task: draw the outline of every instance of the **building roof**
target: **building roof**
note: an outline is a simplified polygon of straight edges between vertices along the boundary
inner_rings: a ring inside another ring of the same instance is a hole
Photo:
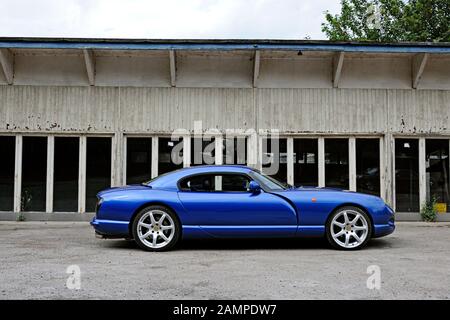
[[[85,49],[118,50],[228,50],[275,50],[298,51],[327,51],[350,52],[395,53],[450,53],[450,43],[446,42],[435,43],[431,42],[410,42],[390,43],[368,42],[313,40],[273,40],[251,39],[124,39],[102,38],[28,38],[0,37],[0,48],[35,49]]]

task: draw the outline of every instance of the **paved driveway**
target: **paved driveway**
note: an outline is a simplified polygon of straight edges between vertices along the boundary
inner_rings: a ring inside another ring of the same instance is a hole
[[[140,251],[132,241],[95,239],[89,224],[80,222],[0,222],[0,299],[36,299],[53,298],[76,299],[82,298],[99,299],[224,299],[333,299],[337,298],[416,299],[450,298],[450,224],[398,223],[396,232],[385,238],[373,240],[365,250],[354,252],[345,252],[328,249],[322,240],[202,241],[186,242],[178,250],[164,253],[151,253]],[[78,266],[81,271],[80,289],[67,289],[66,282],[68,277],[67,268],[72,265]],[[380,271],[380,289],[367,289],[368,266],[374,274],[370,283],[375,287],[378,267]]]

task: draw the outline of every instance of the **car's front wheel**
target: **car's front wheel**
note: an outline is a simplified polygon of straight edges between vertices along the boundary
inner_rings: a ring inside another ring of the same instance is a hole
[[[181,228],[176,215],[170,210],[165,207],[153,205],[145,208],[138,213],[133,221],[132,230],[134,239],[140,248],[149,251],[163,251],[171,249],[179,240]]]
[[[334,248],[345,250],[352,250],[359,249],[365,246],[371,237],[372,231],[372,227],[371,222],[368,216],[364,211],[357,207],[347,206],[338,209],[331,215],[327,223],[326,230],[326,235],[329,242]]]

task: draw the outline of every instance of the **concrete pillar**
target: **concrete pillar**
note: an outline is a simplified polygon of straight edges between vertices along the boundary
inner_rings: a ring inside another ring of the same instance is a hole
[[[426,187],[426,151],[426,147],[425,138],[420,138],[419,141],[419,203],[421,208],[426,201],[426,194],[427,196]]]
[[[318,140],[318,186],[321,187],[325,187],[325,142],[323,137],[319,137]]]
[[[391,133],[386,133],[383,138],[380,144],[380,158],[382,158],[382,161],[380,161],[380,169],[382,173],[381,176],[384,177],[384,183],[382,178],[382,189],[381,194],[385,193],[383,198],[385,202],[395,209],[396,204],[395,203],[395,139]]]
[[[112,146],[111,163],[112,167],[111,174],[111,186],[120,186],[124,184],[123,175],[123,162],[124,140],[124,136],[122,132],[116,132],[112,138]]]
[[[127,170],[126,172],[127,164],[127,138],[125,135],[121,134],[122,137],[121,140],[122,149],[121,156],[120,158],[122,162],[120,166],[121,168],[122,185],[126,185],[127,183]]]
[[[223,156],[223,136],[221,135],[217,135],[219,136],[215,136],[215,164],[218,165],[222,165],[224,161]]]
[[[14,187],[14,212],[19,213],[21,210],[21,194],[22,172],[22,156],[23,136],[19,134],[15,137],[15,164]]]
[[[294,185],[294,154],[293,139],[294,138],[291,137],[287,138],[287,183],[291,185]]]
[[[190,160],[191,148],[191,141],[190,136],[187,135],[183,137],[183,167],[188,167],[190,166],[191,158]]]
[[[54,158],[55,136],[51,135],[47,137],[48,142],[47,147],[47,166],[46,189],[46,212],[50,213],[53,212],[53,193],[54,187],[53,189],[54,183]]]
[[[84,213],[86,208],[86,162],[87,144],[87,140],[86,136],[80,136],[79,165],[79,176],[78,209],[78,213]]]
[[[349,157],[349,190],[353,191],[357,191],[356,170],[356,141],[355,137],[350,137],[348,141]]]
[[[158,176],[158,158],[159,140],[157,136],[153,136],[152,138],[151,159],[151,177],[153,178]]]
[[[380,182],[380,197],[386,202],[387,202],[386,195],[386,185],[385,187],[386,181],[386,161],[384,153],[385,153],[385,145],[384,147],[385,142],[385,138],[383,137],[379,139],[379,162]]]

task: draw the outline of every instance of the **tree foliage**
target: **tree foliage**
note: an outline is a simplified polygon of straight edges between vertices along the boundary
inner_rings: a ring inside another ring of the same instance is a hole
[[[325,13],[326,22],[322,23],[322,30],[330,40],[341,41],[370,41],[387,42],[410,41],[437,42],[450,42],[450,0],[341,0],[341,14],[333,15],[328,12]]]

